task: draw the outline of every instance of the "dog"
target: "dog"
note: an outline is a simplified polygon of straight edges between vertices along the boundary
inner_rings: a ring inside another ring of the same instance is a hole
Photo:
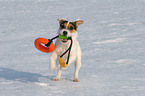
[[[84,23],[84,21],[82,20],[77,20],[74,22],[70,22],[64,19],[58,19],[59,23],[60,27],[59,25],[58,34],[59,34],[69,37],[71,37],[73,42],[72,45],[72,47],[70,53],[70,58],[68,64],[69,62],[69,64],[74,62],[75,64],[74,80],[74,82],[79,82],[78,75],[79,70],[81,66],[81,49],[78,41],[77,38],[78,33],[77,32],[78,26]],[[50,58],[50,70],[53,71],[55,69],[56,65],[57,62],[58,68],[59,70],[57,75],[54,79],[54,81],[59,81],[60,79],[63,68],[60,66],[58,60],[59,56],[63,54],[68,48],[71,42],[69,41],[71,40],[66,39],[62,39],[58,38],[55,43],[55,49],[51,55]],[[68,53],[63,56],[63,60],[67,60],[68,54]]]

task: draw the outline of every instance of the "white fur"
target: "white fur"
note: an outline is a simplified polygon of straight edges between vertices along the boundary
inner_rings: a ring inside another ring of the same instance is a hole
[[[61,34],[63,34],[61,33],[65,30],[68,32],[68,37],[71,36],[73,41],[72,47],[71,49],[69,63],[70,64],[74,62],[75,64],[74,80],[77,81],[78,81],[78,73],[81,66],[81,49],[79,43],[77,39],[77,31],[73,33],[70,33],[69,30],[65,29],[64,30],[58,30],[58,33]],[[57,76],[53,79],[56,80],[60,80],[61,75],[63,67],[62,69],[59,64],[58,59],[60,56],[61,55],[67,50],[70,45],[70,41],[71,42],[69,39],[66,43],[63,43],[61,39],[58,38],[56,41],[55,45],[55,49],[51,55],[50,58],[50,70],[52,71],[54,70],[56,66],[56,62],[57,62],[59,70]],[[64,59],[66,62],[68,55],[69,54],[65,54],[63,57],[63,61]]]

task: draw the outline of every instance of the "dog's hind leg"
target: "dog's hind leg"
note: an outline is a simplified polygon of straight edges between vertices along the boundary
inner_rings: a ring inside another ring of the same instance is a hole
[[[79,82],[78,76],[79,70],[81,66],[81,58],[79,57],[78,56],[75,62],[75,67],[74,78],[74,82]]]
[[[75,67],[74,78],[74,82],[79,82],[78,76],[79,70],[81,66],[81,50],[79,46],[79,48],[78,55],[75,62]]]

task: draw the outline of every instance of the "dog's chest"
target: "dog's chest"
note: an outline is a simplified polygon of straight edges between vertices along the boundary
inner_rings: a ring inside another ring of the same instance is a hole
[[[61,56],[67,49],[68,51],[68,49],[70,46],[70,44],[66,44],[56,43],[56,51],[58,55],[59,56]],[[77,46],[76,42],[73,42],[70,54],[70,57],[75,56],[76,56],[77,52]],[[65,59],[68,57],[68,52],[62,57]]]

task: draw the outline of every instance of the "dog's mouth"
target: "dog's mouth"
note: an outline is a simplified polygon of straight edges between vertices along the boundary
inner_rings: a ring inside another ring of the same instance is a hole
[[[72,37],[69,37],[59,34],[59,40],[60,38],[62,42],[65,43]]]
[[[65,43],[69,40],[67,39],[62,39],[62,42]]]

